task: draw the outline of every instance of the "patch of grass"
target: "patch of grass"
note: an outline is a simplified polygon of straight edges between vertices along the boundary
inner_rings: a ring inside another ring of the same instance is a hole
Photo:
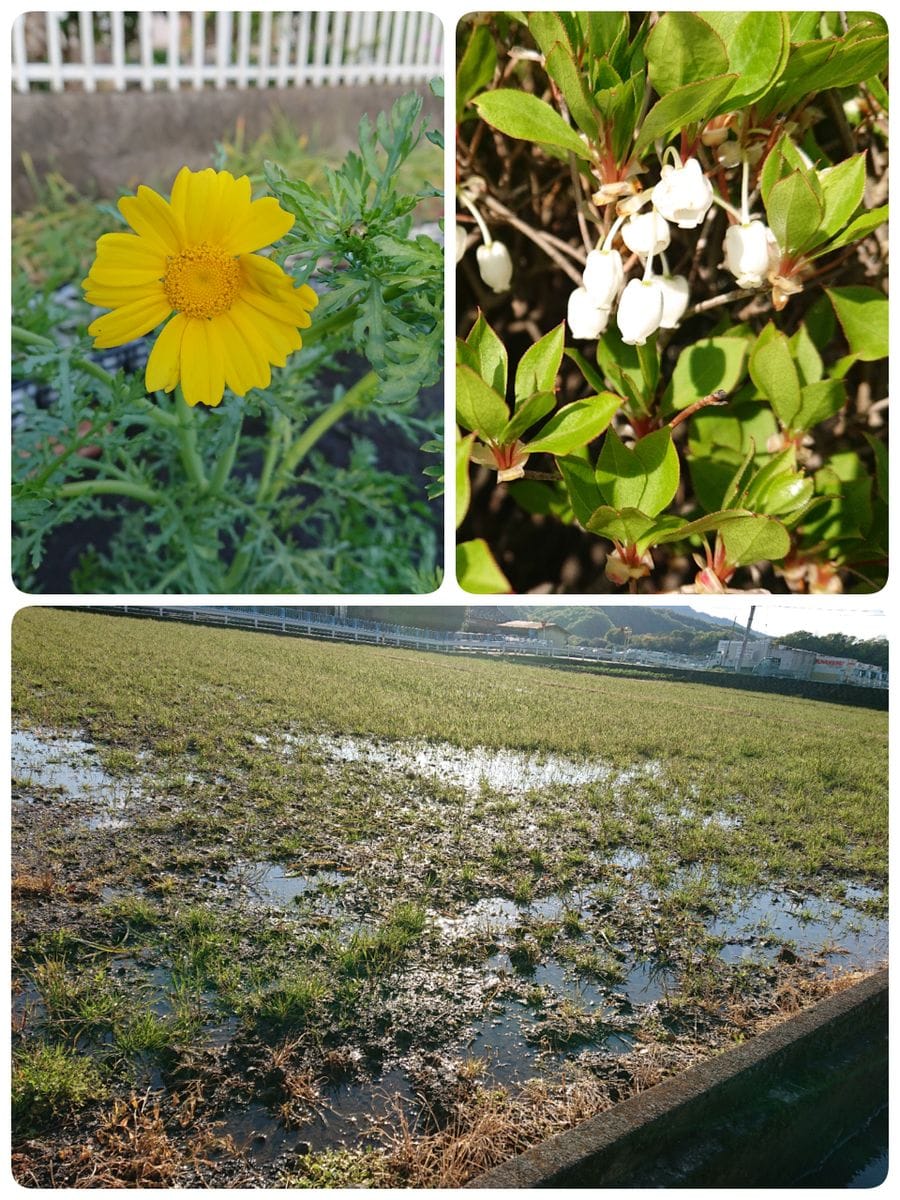
[[[319,1010],[327,994],[327,988],[321,977],[298,967],[294,972],[279,979],[276,984],[260,994],[251,1001],[251,1009],[259,1018],[290,1026],[305,1026]]]
[[[88,1058],[63,1045],[41,1042],[14,1052],[12,1067],[12,1110],[14,1118],[33,1128],[38,1127],[53,1117],[84,1106],[91,1101],[101,1099],[106,1095],[107,1089],[98,1067]]]
[[[424,909],[413,903],[402,903],[394,908],[385,924],[374,930],[357,930],[352,936],[348,944],[338,949],[335,958],[337,970],[341,974],[352,977],[369,976],[388,972],[400,964],[408,951],[416,942],[424,931],[426,920]]]
[[[280,1187],[309,1189],[330,1188],[368,1188],[385,1186],[388,1174],[384,1156],[376,1150],[339,1148],[301,1156],[296,1165],[280,1182]]]
[[[130,1056],[144,1054],[157,1055],[172,1048],[176,1038],[176,1031],[172,1022],[166,1020],[150,1010],[145,1009],[131,1013],[126,1020],[117,1026],[114,1032],[116,1049],[123,1055]]]

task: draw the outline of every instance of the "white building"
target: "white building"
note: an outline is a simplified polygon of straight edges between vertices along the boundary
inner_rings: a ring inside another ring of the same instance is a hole
[[[719,665],[736,671],[740,662],[740,671],[765,676],[777,676],[831,683],[873,687],[888,687],[888,672],[884,669],[849,658],[823,655],[810,651],[783,645],[770,638],[719,641],[717,653]]]

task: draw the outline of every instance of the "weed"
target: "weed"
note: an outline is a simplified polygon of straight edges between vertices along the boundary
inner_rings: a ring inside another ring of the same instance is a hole
[[[62,1045],[42,1042],[14,1052],[12,1068],[12,1110],[14,1118],[29,1127],[38,1127],[53,1117],[83,1106],[90,1101],[100,1099],[106,1094],[106,1086],[96,1065],[88,1058]]]

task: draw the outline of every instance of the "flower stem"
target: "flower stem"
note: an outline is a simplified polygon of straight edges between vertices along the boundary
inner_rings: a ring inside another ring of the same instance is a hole
[[[150,487],[125,480],[83,480],[62,484],[58,493],[61,498],[74,498],[86,495],[119,495],[154,505],[160,501],[160,495]]]
[[[464,192],[460,191],[459,196],[460,200],[471,213],[475,219],[479,227],[484,244],[489,247],[493,240],[490,232],[477,208]]]
[[[364,407],[376,394],[379,380],[374,371],[370,371],[315,419],[300,435],[286,453],[266,497],[266,501],[273,502],[292,479],[297,467],[320,439],[340,418],[353,409]]]
[[[57,351],[61,348],[58,343],[47,337],[34,333],[19,326],[13,325],[11,329],[12,342],[25,346],[32,346]],[[92,375],[100,381],[108,385],[114,383],[114,377],[98,364],[81,356],[73,356],[72,361],[73,365]]]
[[[176,390],[177,437],[179,445],[179,455],[187,477],[202,492],[207,492],[209,485],[196,444],[196,428],[192,412],[184,399],[180,386]]]

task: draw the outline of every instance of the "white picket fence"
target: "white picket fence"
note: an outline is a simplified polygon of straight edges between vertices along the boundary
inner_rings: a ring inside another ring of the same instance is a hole
[[[283,87],[373,83],[395,84],[422,83],[443,72],[443,32],[440,17],[428,12],[319,11],[285,12],[85,12],[30,12],[16,17],[12,29],[12,85],[22,94],[39,84],[58,92],[70,87],[85,91],[143,89]]]

